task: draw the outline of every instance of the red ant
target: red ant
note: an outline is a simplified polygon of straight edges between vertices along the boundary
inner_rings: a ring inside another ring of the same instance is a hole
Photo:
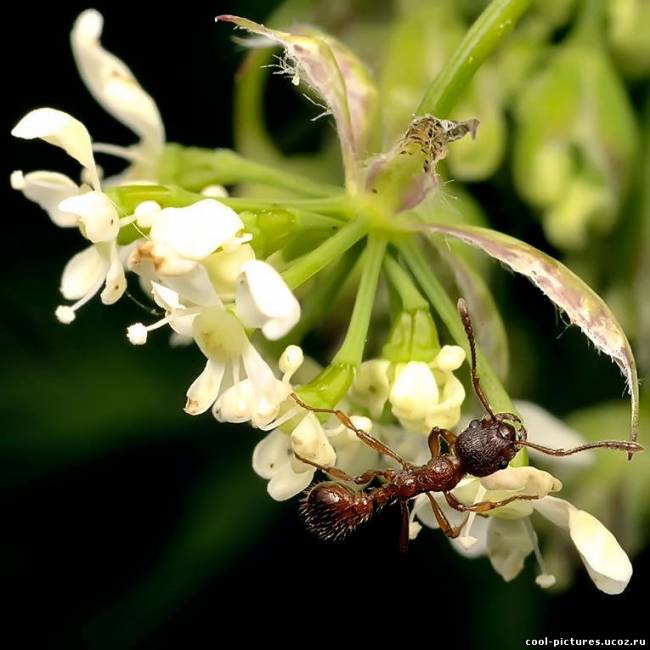
[[[527,441],[527,432],[520,418],[515,413],[494,413],[482,389],[477,371],[475,342],[471,320],[465,300],[460,298],[457,305],[468,339],[471,356],[471,377],[475,394],[487,413],[479,420],[472,420],[467,428],[457,436],[448,430],[434,427],[427,438],[432,459],[420,467],[408,462],[383,443],[354,425],[350,418],[340,410],[310,407],[292,393],[293,399],[301,406],[313,412],[333,414],[345,426],[354,432],[362,442],[378,452],[391,458],[401,465],[401,469],[370,470],[354,477],[335,467],[322,466],[296,454],[298,459],[323,471],[338,481],[364,485],[376,478],[384,480],[381,485],[358,491],[339,482],[329,481],[318,483],[307,491],[299,509],[308,529],[323,540],[341,540],[386,506],[399,501],[402,517],[400,548],[405,553],[408,545],[409,518],[408,501],[422,493],[426,494],[440,528],[446,536],[454,538],[459,535],[467,518],[457,527],[452,526],[432,496],[431,492],[442,492],[448,504],[457,511],[483,513],[518,500],[535,500],[536,496],[516,495],[495,502],[485,501],[467,506],[458,501],[451,492],[466,474],[482,477],[507,468],[510,462],[522,447],[528,447],[553,456],[565,456],[589,449],[604,447],[634,453],[642,451],[643,447],[637,443],[629,441],[604,441],[589,443],[570,449],[553,449]],[[445,453],[440,453],[440,437],[444,440],[449,450]]]

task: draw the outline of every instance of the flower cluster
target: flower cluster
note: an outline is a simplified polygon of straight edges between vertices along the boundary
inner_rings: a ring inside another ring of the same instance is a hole
[[[62,149],[82,166],[79,182],[55,171],[13,172],[11,185],[40,206],[58,227],[77,227],[87,246],[64,267],[60,290],[66,302],[55,310],[60,323],[72,324],[80,308],[99,293],[102,304],[111,305],[127,293],[127,281],[134,281],[161,316],[156,322],[130,323],[125,332],[131,345],[144,345],[153,331],[169,326],[172,344],[196,344],[206,364],[186,392],[185,412],[195,416],[210,410],[218,422],[247,423],[268,433],[255,447],[252,466],[276,501],[292,498],[310,485],[318,469],[343,471],[353,476],[394,465],[386,446],[414,464],[425,463],[431,429],[462,430],[461,417],[470,409],[460,377],[469,347],[462,323],[432,261],[441,236],[472,245],[534,281],[600,349],[610,355],[626,373],[633,401],[632,428],[637,428],[638,390],[635,367],[627,339],[606,305],[565,266],[522,242],[492,230],[444,221],[431,205],[440,183],[436,168],[452,144],[477,131],[477,119],[455,121],[420,114],[384,152],[374,151],[378,91],[367,69],[346,46],[320,31],[281,32],[232,15],[219,17],[285,48],[281,66],[295,85],[305,85],[323,101],[336,124],[346,185],[337,189],[223,149],[214,151],[167,143],[158,107],[124,63],[101,47],[102,16],[92,9],[77,18],[71,37],[76,62],[86,86],[102,106],[138,136],[138,144],[128,147],[93,142],[87,128],[72,115],[48,107],[29,112],[12,130],[14,137],[43,140]],[[515,502],[465,522],[456,547],[473,555],[486,552],[497,572],[508,581],[520,572],[525,558],[534,551],[542,568],[537,583],[548,588],[555,580],[545,567],[530,519],[535,512],[568,532],[598,589],[619,594],[631,577],[631,564],[614,538],[596,519],[553,495],[562,484],[550,474],[528,466],[526,455],[519,453],[511,467],[481,479],[468,476],[453,491],[464,505],[511,496],[534,496],[537,500]],[[308,330],[317,329],[350,282],[357,283],[353,309],[339,349],[322,368],[299,347]],[[450,257],[457,289],[494,332],[501,322],[486,285],[461,255]],[[507,366],[507,355],[478,332],[480,373],[495,412],[516,412],[493,367]],[[257,183],[287,192],[286,198],[269,200],[229,195],[224,186]],[[388,334],[381,327],[380,353],[365,358],[373,311],[379,309],[390,324]],[[415,537],[420,524],[438,525],[425,494],[412,505],[411,532]],[[120,175],[103,179],[95,153],[117,155],[130,163]],[[331,414],[336,407],[345,411],[356,429],[373,434],[380,444],[374,447]],[[451,159],[462,168],[471,144],[466,141]],[[539,443],[562,445],[564,438],[551,442],[547,425],[540,427]],[[440,320],[452,338],[442,346],[437,329]],[[495,166],[492,154],[478,166],[485,172]],[[441,499],[439,504],[453,524],[457,517]],[[295,396],[314,409],[305,411]],[[488,118],[499,124],[499,113]]]

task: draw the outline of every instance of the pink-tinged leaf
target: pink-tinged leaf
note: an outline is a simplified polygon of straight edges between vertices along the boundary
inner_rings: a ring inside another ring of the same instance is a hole
[[[631,421],[630,440],[637,440],[639,423],[639,387],[635,360],[627,338],[612,312],[601,298],[577,276],[560,262],[531,246],[510,236],[488,229],[470,226],[421,225],[417,228],[428,233],[451,237],[478,248],[516,272],[525,275],[558,307],[566,314],[572,324],[577,325],[596,347],[614,360],[624,374],[631,399]]]
[[[377,90],[365,66],[349,49],[332,37],[307,27],[295,33],[270,29],[247,19],[230,15],[220,15],[216,20],[233,23],[238,27],[267,38],[283,46],[286,54],[282,66],[296,84],[303,80],[324,100],[327,109],[334,117],[340,142],[347,183],[350,189],[357,189],[360,181],[360,160],[366,156],[370,131],[376,114]]]

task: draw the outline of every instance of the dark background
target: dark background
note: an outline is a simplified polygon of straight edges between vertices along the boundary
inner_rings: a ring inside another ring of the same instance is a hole
[[[219,645],[232,633],[239,642],[260,631],[270,643],[320,640],[338,645],[356,638],[342,627],[350,625],[368,642],[375,633],[399,634],[405,644],[416,642],[478,648],[523,648],[523,639],[543,637],[644,637],[647,627],[638,607],[647,595],[650,555],[635,559],[635,576],[624,595],[612,598],[597,591],[582,570],[572,590],[555,596],[535,588],[533,562],[515,582],[505,585],[484,559],[469,561],[457,556],[440,533],[424,530],[405,559],[397,554],[398,515],[390,510],[344,545],[326,546],[306,535],[297,517],[295,500],[281,505],[266,496],[265,483],[250,470],[250,455],[259,435],[248,428],[219,426],[208,415],[192,419],[181,412],[185,390],[203,365],[198,349],[169,349],[165,335],[153,337],[144,349],[127,345],[124,325],[147,317],[128,299],[106,309],[96,300],[82,309],[75,324],[64,328],[52,315],[59,301],[58,278],[67,259],[81,247],[78,233],[59,231],[38,208],[4,183],[0,298],[3,346],[0,443],[1,579],[7,598],[0,626],[10,648],[189,648]],[[117,2],[93,3],[106,18],[103,43],[127,63],[159,105],[171,141],[208,146],[230,146],[232,78],[243,55],[228,26],[213,24],[214,15],[230,11],[262,21],[276,2],[188,2],[177,5]],[[27,110],[50,104],[82,119],[96,140],[128,144],[134,138],[96,105],[77,75],[66,37],[75,18],[86,3],[25,3],[9,5],[4,14],[3,179],[14,169],[76,169],[49,145],[12,140],[7,132]],[[528,336],[526,345],[515,349],[514,364],[535,363],[539,380],[524,387],[540,401],[559,413],[621,394],[617,370],[589,350],[575,331],[560,337],[552,308],[524,282],[501,273],[496,294],[513,296]],[[277,80],[269,97],[271,114],[279,121],[305,109]],[[498,226],[543,245],[536,225],[515,224],[517,205],[504,203]],[[579,360],[561,375],[566,391],[547,381],[551,364],[567,355]],[[489,198],[491,190],[479,186],[475,191]],[[597,386],[585,380],[598,373]]]

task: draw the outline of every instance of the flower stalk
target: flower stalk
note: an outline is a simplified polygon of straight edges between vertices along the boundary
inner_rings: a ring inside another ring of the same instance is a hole
[[[474,74],[487,58],[498,46],[506,35],[510,33],[519,19],[530,6],[533,0],[493,0],[469,29],[459,46],[427,90],[416,111],[417,116],[428,113],[443,117],[447,116],[462,94]]]

